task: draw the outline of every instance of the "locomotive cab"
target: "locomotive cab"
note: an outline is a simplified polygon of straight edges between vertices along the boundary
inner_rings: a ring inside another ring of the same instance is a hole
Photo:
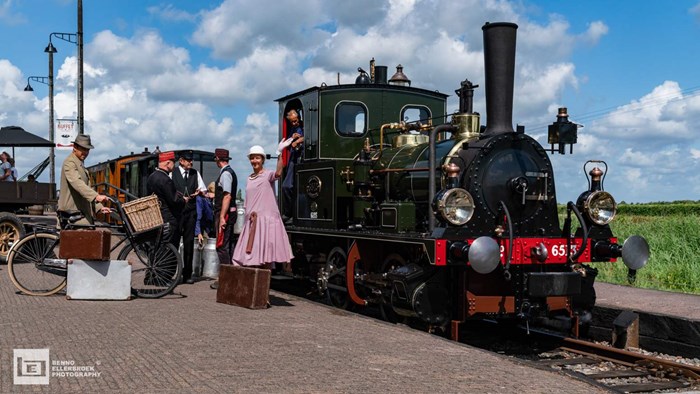
[[[444,122],[447,95],[432,91],[387,83],[385,72],[366,80],[358,78],[359,83],[314,87],[276,100],[279,104],[279,138],[287,138],[288,126],[283,117],[291,108],[300,109],[304,131],[304,149],[301,162],[297,165],[294,177],[295,189],[292,214],[296,225],[323,228],[343,229],[358,223],[354,219],[362,214],[353,211],[366,208],[353,203],[353,185],[338,174],[353,172],[355,160],[368,142],[371,150],[377,150],[381,146],[388,148],[397,143],[407,148],[414,143],[395,132],[380,135],[382,125],[391,123],[398,124],[406,119],[414,119],[427,123],[440,124]],[[412,138],[417,140],[425,136],[419,135]],[[404,138],[402,142],[396,142],[399,136]]]

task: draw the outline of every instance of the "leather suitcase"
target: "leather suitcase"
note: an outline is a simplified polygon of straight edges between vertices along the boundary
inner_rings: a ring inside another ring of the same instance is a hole
[[[263,309],[268,307],[271,270],[227,265],[221,265],[219,268],[219,287],[217,291],[216,302],[239,306],[251,309]]]
[[[66,298],[70,300],[127,300],[131,299],[131,266],[129,262],[124,260],[115,260],[107,262],[99,261],[92,261],[77,259],[69,259],[67,266],[67,279]]]
[[[97,261],[110,261],[111,233],[108,229],[97,229],[95,230],[62,230],[60,233],[59,254],[59,258],[64,259],[79,259]]]

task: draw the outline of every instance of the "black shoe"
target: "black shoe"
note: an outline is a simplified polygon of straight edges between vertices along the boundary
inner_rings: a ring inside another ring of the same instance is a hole
[[[184,283],[189,284],[194,284],[195,282],[194,278],[191,277],[187,279],[184,282]]]
[[[210,286],[211,289],[218,289],[219,287],[219,283],[220,282],[217,281],[213,282]]]

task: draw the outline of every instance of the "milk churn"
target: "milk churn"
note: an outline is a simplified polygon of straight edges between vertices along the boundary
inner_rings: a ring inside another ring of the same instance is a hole
[[[245,211],[243,207],[244,205],[243,201],[237,201],[236,204],[236,210],[237,214],[236,221],[234,227],[234,234],[239,234],[241,233],[244,226],[245,218],[244,219]]]
[[[216,238],[209,238],[203,248],[201,252],[202,256],[202,277],[209,278],[217,278],[219,271],[219,260],[218,256],[216,252]]]

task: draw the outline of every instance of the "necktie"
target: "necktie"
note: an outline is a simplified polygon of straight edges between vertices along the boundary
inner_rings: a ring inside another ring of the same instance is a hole
[[[187,183],[188,179],[188,175],[189,171],[187,170],[185,170],[184,178],[185,186],[185,190],[186,196],[188,193],[188,185]]]

